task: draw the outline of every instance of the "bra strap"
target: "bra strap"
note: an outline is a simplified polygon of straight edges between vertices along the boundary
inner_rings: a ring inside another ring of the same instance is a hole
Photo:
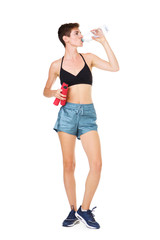
[[[61,67],[62,69],[62,65],[64,57],[63,55],[61,62]]]
[[[83,59],[86,64],[86,62],[84,58],[81,53],[79,53]]]

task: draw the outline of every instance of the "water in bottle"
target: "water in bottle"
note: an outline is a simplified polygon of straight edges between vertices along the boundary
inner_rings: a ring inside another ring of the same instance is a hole
[[[90,42],[92,39],[93,41],[92,37],[96,37],[94,38],[99,37],[95,35],[91,32],[87,32],[89,33],[84,34],[82,40],[82,42]],[[108,27],[105,25],[103,25],[99,27],[101,30],[102,28],[102,30],[104,34],[108,32]]]

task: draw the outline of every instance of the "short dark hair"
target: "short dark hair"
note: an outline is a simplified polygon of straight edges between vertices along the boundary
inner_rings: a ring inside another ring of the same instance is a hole
[[[74,28],[78,28],[79,26],[79,24],[77,23],[66,23],[68,24],[64,24],[59,27],[58,31],[58,35],[59,39],[62,43],[64,46],[65,48],[65,43],[63,39],[63,36],[68,36],[69,38],[72,29]]]

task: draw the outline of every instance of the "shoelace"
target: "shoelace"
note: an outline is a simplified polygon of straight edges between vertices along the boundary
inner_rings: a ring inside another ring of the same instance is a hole
[[[93,213],[94,209],[98,207],[94,207],[92,210],[88,210],[88,212],[90,216],[90,220],[94,222],[95,222],[95,218],[94,220],[95,215]]]

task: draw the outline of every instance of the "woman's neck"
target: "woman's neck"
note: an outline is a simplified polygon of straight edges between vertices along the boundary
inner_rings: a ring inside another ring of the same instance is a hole
[[[65,51],[64,57],[67,59],[74,60],[75,60],[79,54],[77,50],[77,47],[74,47],[70,48],[72,47],[68,48],[66,46]]]

